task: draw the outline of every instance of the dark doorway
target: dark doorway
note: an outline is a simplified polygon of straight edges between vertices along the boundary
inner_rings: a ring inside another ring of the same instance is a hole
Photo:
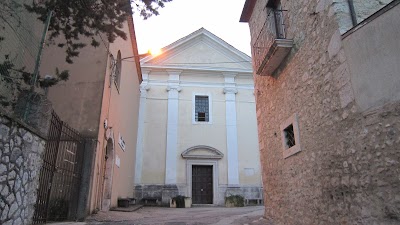
[[[193,204],[212,204],[213,202],[213,166],[203,165],[193,165],[192,168],[192,198]]]
[[[113,143],[111,139],[108,139],[106,149],[105,159],[104,166],[103,188],[103,194],[102,192],[103,197],[102,202],[102,208],[100,208],[104,211],[108,211],[110,209],[111,203],[112,185],[113,173],[114,153]]]

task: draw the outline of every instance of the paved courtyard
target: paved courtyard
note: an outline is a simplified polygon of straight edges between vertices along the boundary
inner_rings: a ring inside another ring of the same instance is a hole
[[[101,212],[88,218],[86,222],[78,223],[59,223],[56,225],[137,225],[204,225],[208,224],[221,225],[227,225],[231,224],[236,225],[271,225],[263,217],[264,207],[260,206],[254,206],[252,207],[229,208],[221,207],[199,207],[179,209],[172,208],[150,207],[145,207],[133,212],[117,212],[113,211],[105,212]]]

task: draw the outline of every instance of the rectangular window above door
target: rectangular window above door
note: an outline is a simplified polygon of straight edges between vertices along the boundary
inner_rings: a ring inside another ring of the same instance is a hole
[[[195,121],[198,122],[209,122],[209,97],[207,96],[200,96],[196,95],[195,98]]]

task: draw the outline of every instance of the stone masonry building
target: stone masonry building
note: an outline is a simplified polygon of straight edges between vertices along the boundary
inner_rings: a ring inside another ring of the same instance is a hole
[[[303,0],[299,1],[277,0],[246,0],[240,21],[249,23],[251,39],[261,163],[263,170],[264,197],[266,208],[266,217],[276,224],[400,224],[400,218],[400,82],[400,41],[400,1],[387,1]]]

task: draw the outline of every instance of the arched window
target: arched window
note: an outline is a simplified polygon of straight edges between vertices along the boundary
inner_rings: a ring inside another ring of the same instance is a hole
[[[122,67],[121,69],[122,64],[121,57],[121,53],[122,52],[118,51],[117,56],[115,70],[115,77],[114,81],[116,86],[119,91],[120,89],[121,73],[121,71]]]

